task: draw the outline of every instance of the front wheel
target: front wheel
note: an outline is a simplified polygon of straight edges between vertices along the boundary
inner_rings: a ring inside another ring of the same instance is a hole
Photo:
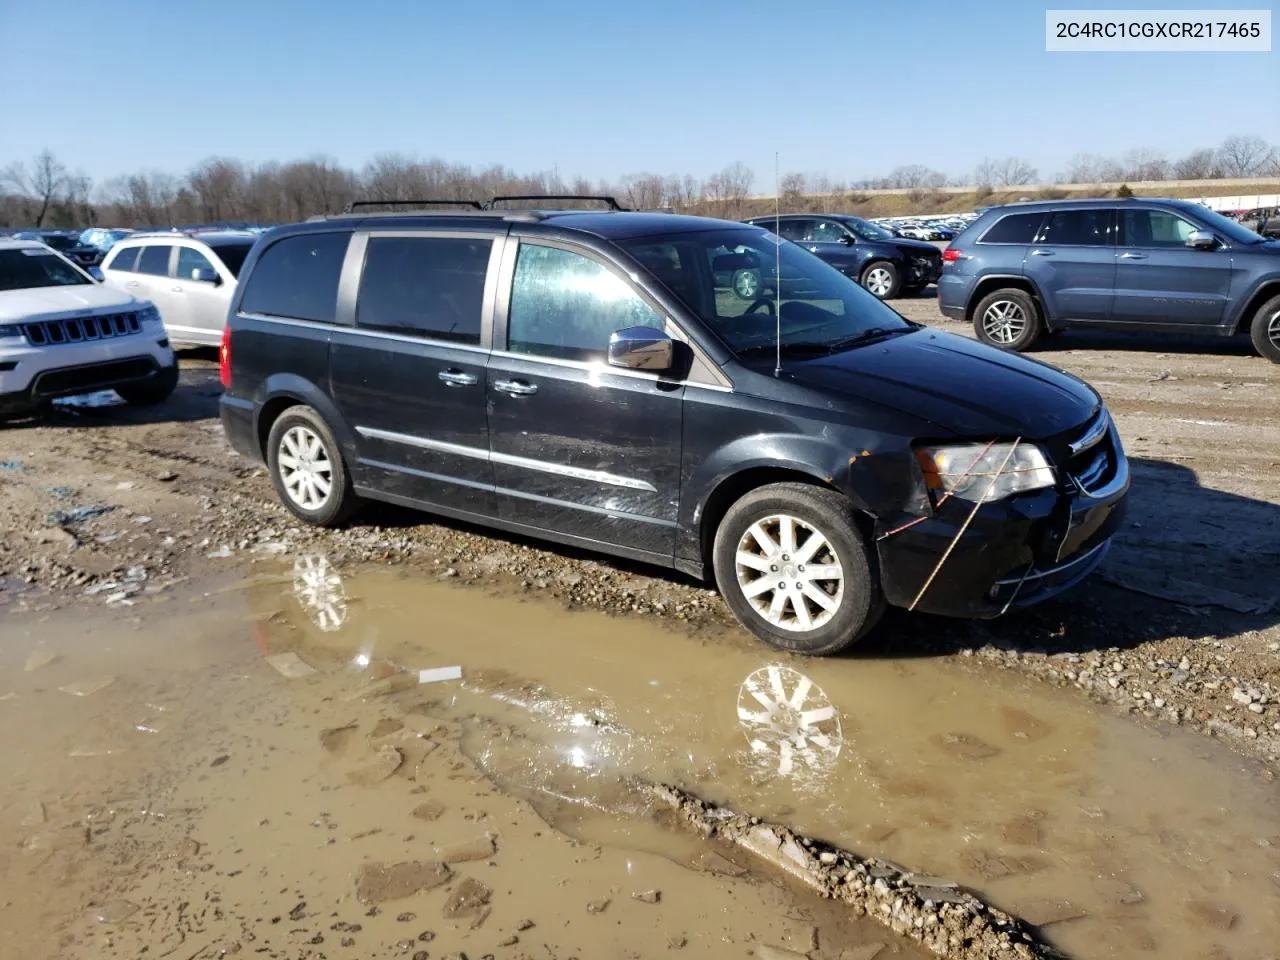
[[[273,423],[268,437],[267,458],[272,481],[278,495],[290,511],[305,522],[322,527],[338,527],[351,516],[358,503],[338,445],[329,427],[317,411],[309,406],[299,405],[287,409]]]
[[[883,608],[883,600],[864,540],[856,527],[848,500],[833,491],[800,483],[782,483],[765,486],[746,494],[730,508],[717,529],[713,549],[713,565],[719,589],[737,619],[757,637],[781,649],[808,655],[836,654],[862,637],[874,626]]]
[[[179,369],[175,362],[173,366],[162,368],[147,380],[116,387],[115,392],[128,404],[138,406],[150,406],[162,403],[174,392],[179,380]]]
[[[1255,314],[1251,326],[1251,338],[1254,346],[1260,355],[1274,363],[1280,363],[1280,296],[1276,296],[1263,304]]]
[[[861,285],[878,298],[882,300],[891,299],[899,295],[902,287],[902,278],[897,267],[891,262],[877,260],[867,265],[862,272],[860,279]]]
[[[974,311],[975,334],[982,342],[1000,349],[1019,352],[1029,349],[1042,333],[1043,325],[1036,303],[1030,295],[1023,290],[1007,288],[992,292],[981,300]]]

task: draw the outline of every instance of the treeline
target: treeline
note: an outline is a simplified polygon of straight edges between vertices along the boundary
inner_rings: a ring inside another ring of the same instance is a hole
[[[350,201],[431,198],[483,200],[498,194],[609,194],[626,206],[643,209],[668,208],[677,211],[737,218],[765,209],[752,193],[773,193],[772,184],[758,188],[754,172],[739,161],[702,180],[690,175],[631,174],[614,183],[579,178],[566,182],[553,172],[522,174],[503,166],[481,168],[398,154],[380,154],[358,172],[325,157],[252,166],[234,159],[210,158],[181,176],[162,172],[142,172],[114,177],[96,185],[83,173],[71,171],[47,149],[30,160],[15,162],[0,171],[0,227],[76,227],[92,224],[138,227],[221,221],[286,222],[341,211]],[[869,190],[906,190],[917,200],[944,186],[972,186],[977,193],[1042,182],[1038,170],[1020,157],[984,159],[971,174],[953,179],[924,165],[901,166],[880,177],[848,182],[795,171],[782,176],[778,190],[787,209],[859,210]],[[1136,148],[1118,159],[1079,153],[1055,180],[1060,183],[1092,183],[1280,175],[1280,150],[1256,135],[1229,136],[1219,147],[1196,150],[1175,161],[1156,151]]]

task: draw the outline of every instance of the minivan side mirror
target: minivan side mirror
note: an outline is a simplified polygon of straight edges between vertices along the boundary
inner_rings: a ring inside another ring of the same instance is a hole
[[[617,330],[611,335],[607,357],[609,365],[631,369],[658,371],[667,371],[673,366],[674,346],[672,338],[662,330],[646,326],[633,326]]]
[[[197,282],[205,282],[210,283],[216,286],[221,283],[221,279],[214,270],[206,268],[196,268],[191,271],[190,279]]]
[[[1212,232],[1204,230],[1196,230],[1191,233],[1186,241],[1186,246],[1194,249],[1205,250],[1214,250],[1218,245],[1217,239]]]

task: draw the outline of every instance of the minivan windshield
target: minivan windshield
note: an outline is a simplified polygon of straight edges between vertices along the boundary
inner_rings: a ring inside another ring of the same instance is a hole
[[[644,237],[618,241],[620,245],[639,261],[741,358],[767,354],[780,344],[782,352],[794,355],[830,353],[917,328],[854,282],[803,248],[761,229],[743,228]],[[775,302],[781,298],[781,340],[777,336]]]
[[[70,264],[48,250],[35,247],[0,250],[0,291],[8,291],[57,286],[91,284],[91,280]]]

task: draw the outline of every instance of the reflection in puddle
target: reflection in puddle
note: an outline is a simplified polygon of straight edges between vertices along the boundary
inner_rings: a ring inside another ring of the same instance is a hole
[[[782,776],[791,776],[799,772],[818,775],[831,772],[844,742],[839,715],[824,692],[808,677],[785,665],[775,664],[755,671],[748,676],[739,689],[737,715],[753,751],[768,757],[773,768]]]
[[[348,600],[341,575],[324,555],[312,554],[297,558],[293,567],[293,591],[296,598],[313,622],[322,630],[330,632],[340,629],[348,617]]]

